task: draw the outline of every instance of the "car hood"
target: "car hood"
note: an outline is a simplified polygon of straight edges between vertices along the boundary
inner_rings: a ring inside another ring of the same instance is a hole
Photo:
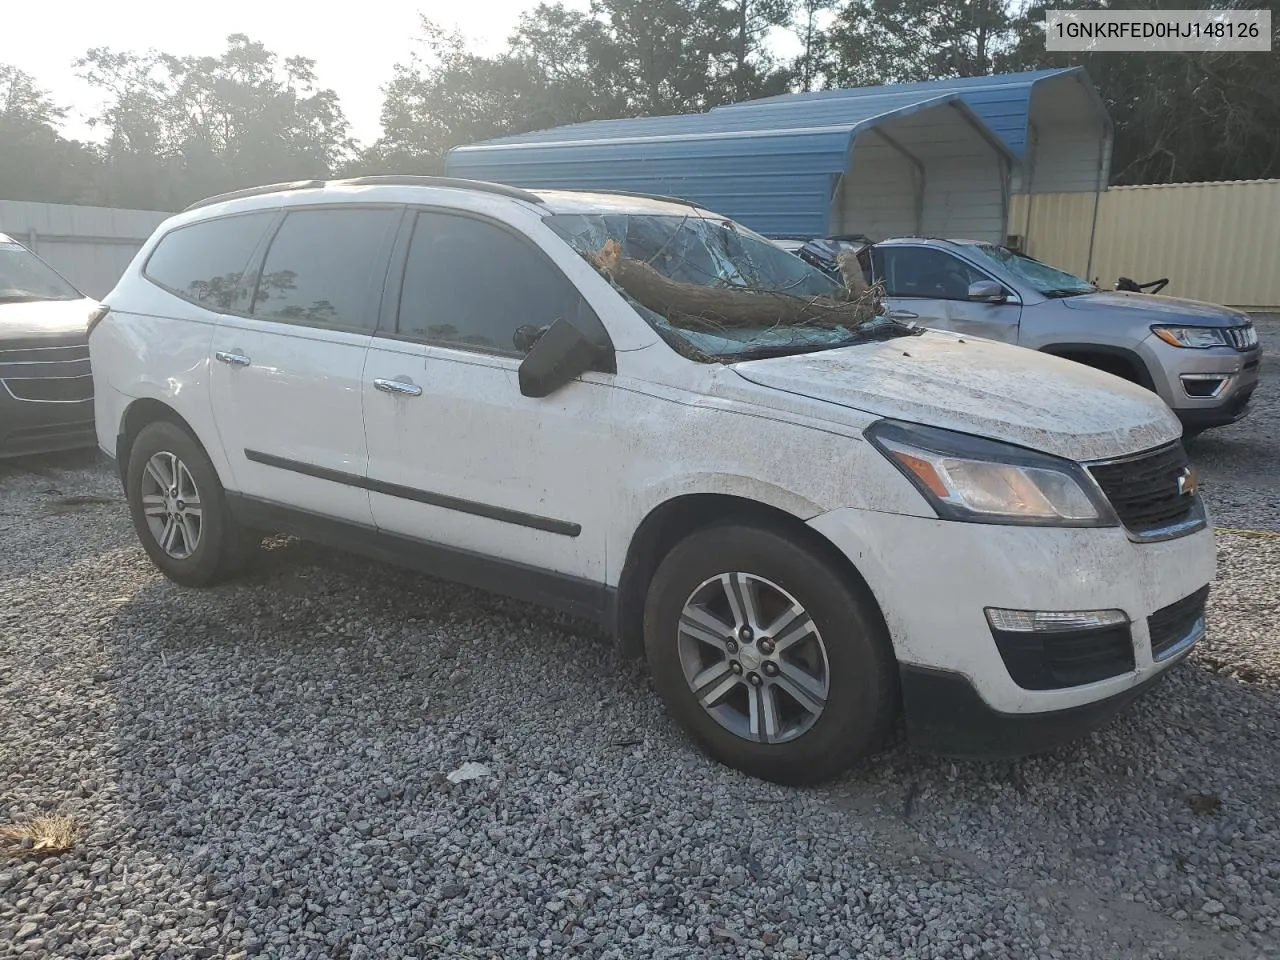
[[[936,426],[1008,442],[1078,461],[1113,458],[1145,450],[1179,438],[1182,430],[1177,419],[1155,394],[1101,371],[1024,348],[941,332],[928,332],[923,335],[806,354],[741,362],[731,368],[751,383],[876,415]]]
[[[1250,321],[1247,314],[1230,308],[1194,300],[1164,296],[1117,291],[1101,291],[1079,296],[1061,298],[1062,305],[1072,310],[1110,312],[1123,311],[1126,319],[1142,319],[1138,313],[1145,314],[1148,323],[1174,323],[1183,322],[1204,326],[1237,326]]]
[[[89,317],[97,302],[89,298],[72,300],[38,301],[11,303],[0,303],[0,349],[37,345],[49,342],[84,341]]]

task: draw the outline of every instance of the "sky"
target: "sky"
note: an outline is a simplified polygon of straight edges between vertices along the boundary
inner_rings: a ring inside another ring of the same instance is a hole
[[[77,77],[73,61],[95,46],[140,52],[152,48],[176,55],[211,55],[224,51],[226,35],[241,32],[283,57],[299,55],[314,59],[319,85],[335,89],[357,140],[367,144],[378,138],[383,85],[390,80],[394,63],[408,60],[419,32],[419,13],[461,32],[479,53],[501,50],[523,10],[536,6],[538,0],[367,0],[298,2],[293,0],[121,0],[0,0],[5,8],[0,36],[0,62],[12,64],[32,75],[58,105],[71,108],[63,133],[73,138],[90,139],[95,135],[85,122],[101,104],[101,96]],[[586,10],[590,0],[564,0],[567,6]]]

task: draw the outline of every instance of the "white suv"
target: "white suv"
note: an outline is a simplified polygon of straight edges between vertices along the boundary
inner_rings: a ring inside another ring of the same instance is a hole
[[[602,621],[629,655],[646,654],[655,684],[675,717],[717,759],[759,776],[790,784],[826,779],[878,745],[900,711],[918,748],[955,754],[988,755],[1043,751],[1105,719],[1147,687],[1200,638],[1215,549],[1174,416],[1153,393],[1078,364],[986,340],[901,327],[886,317],[854,330],[782,325],[698,329],[640,306],[596,266],[608,241],[675,280],[829,296],[839,291],[823,273],[725,218],[673,200],[596,192],[524,190],[466,181],[397,177],[278,185],[212,198],[163,223],[106,300],[90,336],[99,445],[116,458],[141,543],[166,576],[198,587],[237,570],[267,531],[285,531]]]

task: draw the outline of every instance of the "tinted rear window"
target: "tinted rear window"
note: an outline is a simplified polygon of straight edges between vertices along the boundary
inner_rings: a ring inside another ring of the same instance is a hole
[[[231,310],[242,274],[263,234],[274,218],[274,212],[263,212],[205,221],[176,229],[162,238],[145,265],[144,275],[176,295],[211,310]]]
[[[401,214],[399,210],[359,208],[355,209],[329,208],[304,210],[290,213],[274,238],[266,256],[251,313],[261,318],[318,326],[372,330],[377,323],[372,301],[375,283],[380,290],[389,240]]]

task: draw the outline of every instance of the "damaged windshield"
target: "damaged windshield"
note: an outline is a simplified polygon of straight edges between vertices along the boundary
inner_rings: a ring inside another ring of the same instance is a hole
[[[49,300],[75,300],[81,298],[81,294],[50,267],[20,244],[9,241],[0,240],[0,304]]]
[[[760,236],[728,220],[692,213],[685,215],[606,213],[559,214],[546,217],[547,224],[613,281],[645,319],[677,350],[692,359],[725,361],[826,349],[911,332],[880,315],[879,299],[863,285],[851,291],[820,270]]]
[[[1098,290],[1093,284],[1073,275],[1049,266],[1026,255],[1017,253],[1005,247],[984,243],[972,244],[972,249],[991,261],[1003,267],[1046,297],[1059,298],[1083,295]]]

